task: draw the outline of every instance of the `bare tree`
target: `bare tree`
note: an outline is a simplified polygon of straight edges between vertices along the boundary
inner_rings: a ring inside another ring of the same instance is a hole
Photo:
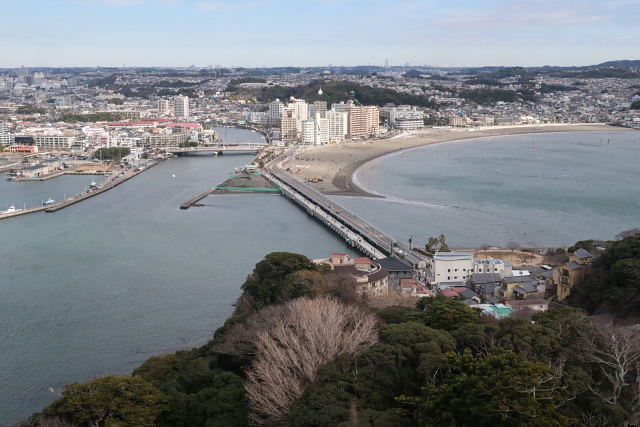
[[[286,305],[270,305],[251,316],[245,321],[234,325],[219,338],[214,343],[212,350],[217,353],[230,355],[239,360],[250,360],[255,355],[256,351],[255,341],[260,333],[270,330],[282,316],[285,316],[289,310]]]
[[[246,373],[248,381],[245,386],[251,410],[250,418],[257,423],[269,426],[278,426],[282,425],[292,403],[301,397],[306,387],[315,381],[317,369],[342,353],[358,354],[367,349],[378,341],[377,327],[379,320],[374,314],[359,306],[347,305],[336,300],[325,298],[318,299],[300,298],[287,303],[288,313],[279,318],[272,330],[259,333],[255,343],[257,348],[257,356]]]
[[[601,414],[591,411],[587,412],[583,412],[581,415],[581,422],[584,427],[614,427],[614,423],[612,417]]]
[[[491,248],[491,245],[485,243],[481,245],[480,244],[480,249],[482,249],[485,254],[487,250]]]
[[[537,313],[537,311],[532,309],[529,307],[521,307],[512,312],[509,317],[525,319],[525,320],[532,321],[533,315]]]
[[[597,335],[591,336],[586,336],[577,342],[576,346],[579,351],[579,357],[588,362],[594,363],[602,375],[601,383],[589,388],[607,404],[618,404],[624,391],[628,388],[631,395],[630,399],[633,403],[635,411],[640,410],[640,396],[636,385],[627,382],[628,376],[632,373],[636,382],[640,380],[640,329],[636,326],[628,326],[613,325],[600,328]]]
[[[78,426],[74,423],[70,422],[58,417],[48,417],[38,414],[32,416],[25,420],[14,421],[9,423],[7,427],[75,427]]]

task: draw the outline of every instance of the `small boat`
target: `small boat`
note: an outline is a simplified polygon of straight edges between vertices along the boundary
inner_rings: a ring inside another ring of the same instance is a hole
[[[55,200],[50,197],[49,198],[47,201],[43,201],[42,204],[43,206],[48,205],[55,203]]]
[[[8,209],[4,211],[0,211],[0,214],[8,214],[22,211],[24,209],[16,209],[14,205],[13,205],[8,208]]]
[[[94,181],[92,181],[89,187],[90,189],[94,189],[98,187],[98,184]]]
[[[172,174],[172,178],[175,178],[177,176],[174,174]]]

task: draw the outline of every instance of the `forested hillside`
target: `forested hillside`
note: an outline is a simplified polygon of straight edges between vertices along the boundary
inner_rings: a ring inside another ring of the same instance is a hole
[[[305,427],[359,426],[363,427],[540,426],[631,426],[640,423],[640,330],[622,325],[596,327],[579,308],[565,308],[499,320],[483,315],[461,302],[442,297],[418,299],[414,307],[393,306],[380,310],[371,308],[348,288],[340,278],[301,255],[288,253],[270,253],[247,279],[233,316],[215,333],[212,341],[202,347],[148,360],[130,376],[98,378],[87,383],[69,385],[58,400],[21,426],[131,426],[230,427],[251,425]],[[636,250],[621,244],[615,251]]]

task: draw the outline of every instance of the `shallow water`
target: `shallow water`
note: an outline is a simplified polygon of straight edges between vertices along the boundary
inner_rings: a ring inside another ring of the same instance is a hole
[[[482,138],[437,144],[395,153],[372,161],[358,171],[356,179],[365,189],[384,195],[385,199],[339,197],[334,199],[395,237],[407,241],[411,235],[417,243],[424,244],[430,236],[445,234],[451,247],[478,247],[484,243],[504,246],[510,239],[524,246],[547,247],[569,246],[582,239],[612,239],[620,231],[640,226],[640,132],[570,132]]]

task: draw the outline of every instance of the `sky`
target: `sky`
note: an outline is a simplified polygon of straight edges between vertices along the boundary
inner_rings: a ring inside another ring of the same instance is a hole
[[[0,67],[131,66],[162,66],[177,67],[219,65],[224,67],[378,65],[392,65],[475,66],[502,65],[506,66],[591,65],[611,60],[640,59],[640,0],[558,0],[554,1],[484,0],[432,1],[330,0],[0,0]]]

